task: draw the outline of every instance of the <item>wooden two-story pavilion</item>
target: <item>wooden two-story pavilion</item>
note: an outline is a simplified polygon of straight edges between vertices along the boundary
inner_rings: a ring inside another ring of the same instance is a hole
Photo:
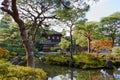
[[[42,36],[44,39],[40,41],[42,42],[39,43],[42,47],[41,51],[46,52],[50,52],[52,47],[55,47],[61,40],[62,34],[60,32],[52,31],[54,32],[49,33],[51,32],[45,33],[43,33]]]

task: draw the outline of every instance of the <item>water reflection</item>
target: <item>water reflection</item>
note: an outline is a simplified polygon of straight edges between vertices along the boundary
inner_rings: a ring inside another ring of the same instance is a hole
[[[118,70],[112,70],[114,69],[109,70],[111,69],[105,69],[107,70],[102,69],[101,72],[103,76],[104,80],[120,80],[120,69],[119,71],[120,68],[116,69]]]
[[[53,76],[53,77],[49,76],[49,74],[48,75],[49,77],[48,78],[47,80],[77,80],[76,77],[78,73],[77,73],[77,71],[74,71],[74,69],[73,68],[70,68],[68,70],[65,69],[66,70],[62,69],[62,70],[64,70],[64,72],[59,69],[63,74],[59,74],[59,75],[54,74],[57,76]],[[50,75],[51,75],[51,74]]]
[[[112,70],[108,69],[94,70],[84,70],[72,68],[66,67],[52,66],[43,64],[45,65],[42,66],[41,64],[40,67],[42,68],[46,71],[48,76],[46,80],[120,80],[120,68],[117,69],[119,70],[115,70],[111,69]]]
[[[106,80],[115,80],[114,73],[113,75],[114,70],[112,69],[102,69],[100,70],[103,76],[103,79]]]

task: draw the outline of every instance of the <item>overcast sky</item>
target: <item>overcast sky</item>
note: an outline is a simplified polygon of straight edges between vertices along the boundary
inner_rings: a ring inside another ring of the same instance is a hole
[[[89,12],[87,12],[86,17],[87,17],[89,21],[99,21],[101,17],[105,17],[108,16],[113,13],[119,11],[120,13],[120,0],[100,0],[100,1],[93,5],[91,8]]]

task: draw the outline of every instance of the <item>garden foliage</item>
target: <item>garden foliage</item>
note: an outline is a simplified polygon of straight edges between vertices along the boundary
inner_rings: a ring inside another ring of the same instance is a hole
[[[42,69],[34,68],[20,66],[16,66],[4,61],[0,60],[0,80],[44,80],[46,76],[46,74]]]
[[[2,48],[0,48],[0,57],[1,57],[6,54],[10,52],[6,49]]]

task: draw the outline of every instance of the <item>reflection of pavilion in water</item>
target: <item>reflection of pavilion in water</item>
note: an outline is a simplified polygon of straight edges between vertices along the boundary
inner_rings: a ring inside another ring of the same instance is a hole
[[[115,71],[112,69],[101,69],[100,72],[102,73],[99,73],[99,71],[95,73],[91,73],[89,70],[88,73],[90,75],[81,74],[80,72],[80,74],[76,71],[70,71],[64,75],[63,74],[57,75],[53,77],[49,77],[48,80],[84,80],[82,79],[87,80],[120,80],[120,69],[119,69],[116,71]],[[82,78],[77,78],[77,77],[81,77]]]
[[[51,77],[47,79],[50,80],[78,80],[74,77],[71,79],[69,75],[67,73],[64,77],[64,75],[58,75],[52,78]]]
[[[46,80],[120,80],[120,69],[116,70],[118,69],[114,70],[110,69],[112,70],[108,69],[110,70],[104,70],[106,69],[102,70],[104,69],[100,70],[100,69],[95,70],[97,69],[93,70],[85,70],[73,68],[67,67],[55,66],[51,65],[47,65],[40,63],[40,66],[38,66],[47,72],[47,76],[48,76]]]
[[[64,75],[59,75],[52,77],[54,78],[49,77],[48,80],[77,80],[76,75],[77,77],[77,71],[75,71],[72,69],[71,69],[67,71],[69,72]]]

